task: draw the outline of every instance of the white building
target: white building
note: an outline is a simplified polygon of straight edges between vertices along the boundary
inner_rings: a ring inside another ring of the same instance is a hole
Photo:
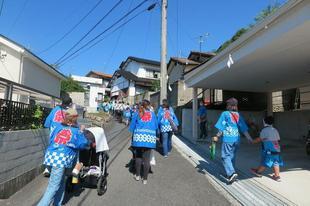
[[[98,106],[98,102],[102,102],[104,100],[105,92],[106,94],[106,89],[104,85],[103,84],[103,80],[98,78],[88,77],[73,75],[72,76],[73,80],[77,81],[85,90],[86,91],[82,94],[84,99],[84,104],[79,106],[87,107],[87,111],[92,112],[96,111]],[[74,103],[75,102],[79,102],[80,101],[74,98],[80,98],[76,95],[70,95]]]
[[[30,99],[50,101],[52,99],[56,99],[60,97],[60,81],[66,79],[66,77],[47,63],[27,49],[19,44],[11,40],[4,36],[0,35],[0,98],[10,99],[16,101],[28,103]]]
[[[160,62],[156,61],[134,57],[128,57],[126,61],[122,62],[119,69],[114,74],[110,83],[111,89],[111,98],[122,100],[130,103],[134,103],[134,96],[142,94],[148,91],[151,91],[155,81],[160,79]]]

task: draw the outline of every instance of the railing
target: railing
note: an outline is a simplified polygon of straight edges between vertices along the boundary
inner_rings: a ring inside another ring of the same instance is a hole
[[[46,118],[51,110],[50,108],[41,107],[37,108],[39,107],[35,105],[26,104],[24,103],[0,99],[0,131],[15,130],[29,129],[33,128],[37,128],[42,126]],[[39,110],[40,115],[35,115],[37,110],[37,113]]]

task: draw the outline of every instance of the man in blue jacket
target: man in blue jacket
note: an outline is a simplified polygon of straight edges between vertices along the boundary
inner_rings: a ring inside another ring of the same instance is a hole
[[[62,97],[62,103],[61,105],[57,105],[50,113],[46,119],[44,125],[45,128],[49,128],[50,132],[51,135],[53,131],[58,125],[59,125],[62,123],[65,117],[65,110],[72,106],[72,100],[68,95],[64,95],[66,96]],[[44,170],[43,174],[45,177],[49,177],[50,175],[50,168],[48,167]]]

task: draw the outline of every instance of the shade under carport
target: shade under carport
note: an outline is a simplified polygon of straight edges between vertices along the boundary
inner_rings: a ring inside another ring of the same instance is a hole
[[[310,85],[310,1],[304,1],[292,1],[279,10],[276,14],[270,17],[253,28],[224,51],[210,61],[201,65],[185,76],[185,82],[189,87],[206,88],[217,88],[227,90],[262,92],[269,92],[301,87]],[[231,53],[234,64],[228,69],[227,62]]]

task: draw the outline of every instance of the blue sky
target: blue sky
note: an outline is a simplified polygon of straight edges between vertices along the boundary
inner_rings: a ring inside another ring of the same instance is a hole
[[[99,0],[4,0],[4,5],[0,20],[0,33],[23,45],[49,63],[53,63],[59,58],[91,28],[118,0],[104,0],[90,16],[66,38],[53,48],[44,53],[40,52],[48,47],[65,33],[74,25],[96,4]],[[237,30],[250,24],[258,13],[269,5],[276,2],[282,3],[286,0],[168,0],[168,56],[187,56],[191,50],[199,50],[198,36],[209,33],[202,46],[202,51],[211,51],[218,48],[223,42],[229,39]],[[120,63],[129,56],[134,56],[156,60],[160,60],[160,9],[158,5],[153,11],[143,13],[127,25],[106,38],[99,44],[63,65],[59,70],[65,74],[85,75],[89,70],[95,70],[107,73],[112,73],[119,67]],[[131,8],[139,4],[143,0],[125,0],[86,38],[85,42],[106,29]],[[149,0],[140,10],[146,8],[156,0]]]

